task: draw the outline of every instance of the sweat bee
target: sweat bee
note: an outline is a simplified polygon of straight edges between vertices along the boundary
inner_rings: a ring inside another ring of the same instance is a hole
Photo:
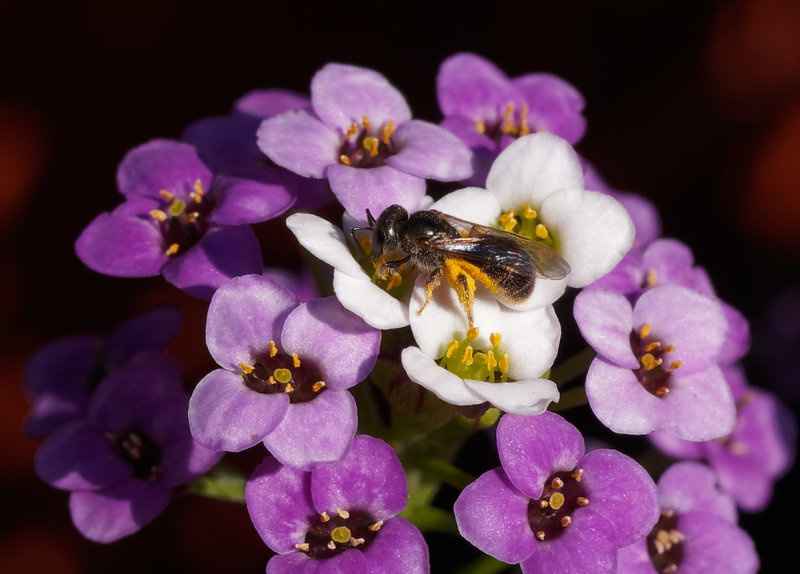
[[[367,209],[368,227],[353,228],[351,234],[355,240],[357,231],[370,230],[373,262],[378,276],[383,279],[399,273],[401,267],[408,265],[428,274],[425,284],[426,301],[417,312],[421,313],[432,299],[434,291],[444,278],[454,290],[467,316],[469,327],[473,327],[473,304],[476,280],[483,284],[500,301],[513,304],[525,301],[533,293],[536,277],[561,280],[571,271],[570,266],[556,251],[543,244],[512,232],[485,226],[460,219],[435,210],[422,210],[409,214],[401,205],[388,206],[376,220]]]

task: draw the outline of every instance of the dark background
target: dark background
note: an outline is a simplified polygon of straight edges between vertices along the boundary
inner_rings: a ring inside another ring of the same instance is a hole
[[[253,530],[242,505],[186,499],[174,502],[155,523],[134,536],[107,547],[86,542],[70,525],[65,494],[46,487],[32,473],[32,456],[37,444],[19,432],[28,406],[21,386],[24,359],[42,343],[78,332],[107,332],[134,311],[161,301],[174,301],[185,310],[188,322],[175,349],[189,380],[197,380],[210,367],[202,336],[204,306],[154,279],[125,281],[96,275],[74,257],[73,240],[97,213],[110,209],[120,201],[115,189],[115,167],[127,150],[154,137],[177,138],[188,123],[203,116],[225,113],[237,97],[253,88],[280,87],[305,92],[313,72],[330,60],[377,68],[406,95],[417,118],[439,121],[434,78],[440,62],[455,51],[472,50],[494,61],[512,77],[537,70],[555,73],[572,82],[585,96],[589,131],[577,147],[616,188],[636,191],[651,199],[661,212],[665,234],[688,242],[721,295],[751,319],[754,347],[744,362],[753,383],[772,390],[797,412],[800,394],[795,363],[800,346],[800,293],[797,280],[800,233],[800,4],[791,0],[670,1],[488,2],[473,9],[460,2],[447,9],[435,3],[330,3],[324,8],[297,2],[233,1],[205,4],[181,0],[92,0],[41,3],[0,0],[0,264],[4,270],[0,289],[0,572],[263,572],[268,552]],[[792,514],[797,512],[796,470],[779,483],[770,510],[740,519],[756,541],[765,573],[793,562],[796,530]],[[271,239],[287,237],[277,223],[265,225],[265,258],[289,266],[295,256]],[[449,562],[438,537],[432,548],[434,571],[447,572]]]

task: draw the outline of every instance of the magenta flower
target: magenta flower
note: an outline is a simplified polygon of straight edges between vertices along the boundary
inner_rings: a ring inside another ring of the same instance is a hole
[[[309,472],[282,465],[273,457],[268,457],[255,470],[246,485],[245,500],[253,523],[262,539],[277,555],[270,559],[266,570],[271,574],[309,574],[322,572],[356,574],[380,572],[386,574],[412,574],[429,572],[428,549],[420,532],[412,523],[396,516],[405,507],[408,495],[406,479],[402,466],[393,449],[380,439],[362,435],[356,437],[348,453],[339,461]]]
[[[33,405],[25,424],[25,433],[30,436],[46,436],[62,424],[84,414],[92,394],[104,377],[139,352],[147,350],[163,350],[176,335],[180,324],[180,313],[176,308],[163,306],[148,311],[123,323],[106,337],[95,334],[76,335],[53,342],[40,348],[28,361],[25,372],[25,386]]]
[[[365,379],[375,365],[381,338],[380,331],[366,325],[360,318],[343,308],[334,297],[315,299],[300,305],[294,293],[270,279],[257,274],[232,279],[214,294],[209,307],[206,330],[206,342],[211,355],[221,367],[205,376],[194,389],[189,405],[189,420],[192,433],[200,443],[213,450],[237,452],[262,442],[281,463],[306,470],[340,459],[348,449],[356,432],[357,416],[355,401],[347,389]]]
[[[676,572],[691,574],[705,574],[711,572],[723,572],[731,574],[746,574],[758,571],[759,561],[753,542],[745,532],[737,526],[736,506],[730,497],[720,491],[715,473],[703,464],[683,461],[667,469],[658,481],[661,510],[661,517],[646,538],[620,550],[618,557],[618,573],[623,574],[659,574]]]
[[[729,493],[741,508],[750,512],[757,512],[765,509],[771,500],[775,482],[784,475],[793,464],[796,444],[796,422],[785,406],[769,393],[748,385],[744,374],[740,367],[733,366],[722,369],[732,390],[737,407],[736,425],[732,432],[722,439],[699,442],[687,442],[661,432],[652,433],[649,437],[658,448],[673,457],[704,460],[716,471],[721,487]]]
[[[656,486],[645,470],[630,458],[614,450],[601,449],[585,454],[583,438],[578,430],[558,415],[547,412],[533,417],[504,415],[497,428],[497,446],[502,467],[486,472],[464,489],[454,505],[455,516],[461,535],[482,551],[504,562],[520,564],[523,573],[599,572],[615,572],[617,550],[644,537],[656,522],[659,510]]]
[[[214,175],[200,159],[192,145],[170,140],[153,140],[130,151],[123,160],[117,172],[117,184],[126,201],[110,212],[98,215],[77,239],[75,247],[78,257],[90,268],[101,273],[121,277],[144,277],[162,274],[168,282],[196,296],[208,299],[216,288],[231,277],[260,272],[263,266],[258,240],[248,224],[270,219],[282,213],[292,205],[295,196],[286,189],[285,183],[265,183],[232,175]]]
[[[367,208],[376,215],[391,204],[418,205],[426,190],[425,180],[454,181],[466,179],[472,174],[470,150],[447,130],[430,123],[412,119],[408,105],[401,93],[380,74],[372,70],[349,65],[331,63],[316,72],[311,82],[311,109],[288,111],[265,120],[258,131],[258,146],[275,163],[302,176],[327,179],[333,193],[348,213],[359,219],[363,218]]]
[[[581,113],[584,107],[583,97],[571,84],[551,74],[533,73],[510,79],[490,61],[472,53],[458,53],[442,62],[437,78],[437,94],[440,109],[444,117],[441,125],[459,137],[474,153],[473,163],[475,171],[468,184],[483,187],[490,166],[499,153],[518,137],[539,131],[547,131],[559,136],[574,144],[583,136],[587,123]]]
[[[222,455],[205,448],[192,439],[186,417],[188,398],[182,387],[180,373],[176,365],[163,354],[153,351],[143,351],[107,376],[97,388],[89,403],[85,417],[75,419],[61,426],[49,436],[35,454],[36,475],[53,487],[71,491],[69,504],[73,523],[83,535],[96,542],[111,542],[135,532],[154,519],[168,504],[174,487],[184,484],[206,472]]]
[[[584,290],[575,298],[574,315],[583,337],[598,353],[586,374],[586,393],[593,412],[601,422],[615,432],[629,434],[647,434],[659,428],[686,440],[702,441],[725,436],[732,430],[735,422],[735,404],[729,387],[717,363],[727,337],[728,325],[719,302],[683,287],[668,285],[654,288],[641,295],[633,306],[622,294],[603,290]]]

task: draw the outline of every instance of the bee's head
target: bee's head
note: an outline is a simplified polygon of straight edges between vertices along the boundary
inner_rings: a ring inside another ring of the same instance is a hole
[[[397,253],[402,253],[401,240],[402,230],[409,217],[407,211],[401,206],[396,204],[388,207],[381,213],[376,221],[373,220],[371,215],[368,211],[368,218],[372,224],[373,231],[372,236],[372,254],[373,260],[377,260],[382,254],[386,254],[390,258]]]

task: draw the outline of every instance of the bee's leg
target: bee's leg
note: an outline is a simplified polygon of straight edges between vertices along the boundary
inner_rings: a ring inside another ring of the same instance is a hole
[[[473,315],[473,307],[474,295],[476,288],[475,280],[467,273],[457,261],[453,260],[445,260],[444,271],[445,277],[450,285],[455,290],[460,303],[465,311],[470,329],[474,326]]]
[[[425,282],[425,286],[426,300],[417,312],[417,314],[421,314],[424,309],[432,299],[434,290],[437,288],[440,283],[443,276],[443,269],[440,266],[429,274]]]
[[[383,262],[376,268],[376,273],[379,278],[385,280],[391,275],[398,273],[397,269],[410,260],[410,255],[402,258]]]

